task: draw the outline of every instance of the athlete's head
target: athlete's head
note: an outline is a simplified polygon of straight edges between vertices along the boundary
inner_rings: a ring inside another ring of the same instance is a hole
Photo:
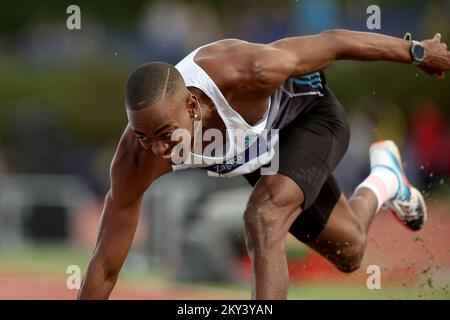
[[[136,134],[141,144],[146,150],[151,151],[158,155],[169,157],[171,149],[178,142],[170,141],[171,134],[176,129],[184,129],[189,131],[192,137],[193,127],[193,120],[199,112],[197,99],[188,91],[181,75],[175,67],[169,64],[161,62],[152,62],[141,65],[133,72],[126,83],[125,101],[129,124]]]

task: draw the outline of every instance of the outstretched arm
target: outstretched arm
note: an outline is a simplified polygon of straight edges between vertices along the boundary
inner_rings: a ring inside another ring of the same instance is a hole
[[[78,299],[107,299],[115,285],[120,270],[131,246],[139,218],[139,211],[143,193],[156,178],[170,171],[168,164],[141,148],[131,129],[127,128],[121,139],[111,167],[111,188],[106,197],[97,241],[93,255],[90,261],[78,295]]]
[[[285,38],[266,45],[237,41],[232,41],[227,60],[217,65],[216,78],[223,77],[223,66],[236,66],[227,75],[238,75],[238,83],[244,83],[248,91],[265,95],[270,94],[290,77],[296,77],[322,70],[337,60],[382,61],[391,61],[399,63],[412,63],[411,50],[411,42],[398,38],[373,33],[359,32],[338,29],[323,32],[317,35]],[[427,73],[442,78],[450,68],[450,54],[445,43],[442,43],[440,33],[433,38],[421,42],[425,50],[425,60],[418,66]]]
[[[403,63],[412,63],[411,53],[410,55],[411,43],[408,41],[394,37],[365,32],[357,32],[337,29],[323,32],[319,35],[302,37],[285,38],[272,43],[269,45],[275,48],[282,50],[285,54],[290,55],[294,65],[292,75],[302,75],[321,70],[325,68],[336,60],[345,60],[378,61],[382,60]],[[425,51],[425,60],[419,65],[423,70],[432,75],[444,76],[444,72],[450,70],[450,52],[448,52],[446,44],[441,42],[441,37],[439,33],[433,39],[422,41]]]

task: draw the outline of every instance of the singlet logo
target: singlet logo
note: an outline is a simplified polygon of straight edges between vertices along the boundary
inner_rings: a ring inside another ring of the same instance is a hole
[[[200,167],[219,174],[230,172],[245,164],[259,164],[262,155],[273,154],[274,152],[273,137],[276,137],[278,133],[277,129],[264,130],[258,134],[241,129],[227,129],[227,138],[224,138],[222,132],[216,129],[209,129],[200,134],[202,130],[193,130],[199,133],[192,139],[189,131],[182,129],[177,129],[172,134],[171,141],[181,141],[172,148],[171,157],[172,164],[179,165]],[[203,145],[203,141],[211,142],[202,150],[199,146]],[[267,164],[266,157],[261,165]],[[202,124],[194,124],[196,128]],[[191,146],[191,141],[194,141],[194,146]]]

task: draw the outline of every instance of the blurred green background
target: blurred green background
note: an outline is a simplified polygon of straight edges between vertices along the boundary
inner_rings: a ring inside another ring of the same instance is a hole
[[[109,165],[119,138],[127,122],[124,110],[124,85],[129,73],[139,64],[152,60],[161,60],[174,64],[198,46],[224,38],[237,38],[266,44],[282,37],[312,34],[331,28],[344,28],[366,32],[367,6],[377,4],[381,9],[381,29],[372,31],[399,37],[410,31],[418,41],[440,32],[444,41],[450,40],[450,0],[420,1],[285,0],[281,1],[150,1],[134,0],[119,2],[103,1],[42,1],[22,3],[2,0],[0,8],[0,298],[72,298],[76,293],[65,288],[65,270],[68,264],[77,264],[84,270],[95,241],[96,230],[104,195],[109,187]],[[396,229],[395,223],[387,213],[381,214],[375,226],[365,262],[378,264],[385,267],[387,287],[376,293],[365,288],[365,269],[344,278],[300,244],[289,238],[289,254],[293,288],[290,298],[449,298],[448,287],[450,277],[449,198],[450,154],[450,82],[429,77],[412,66],[387,63],[338,62],[326,70],[328,84],[346,108],[352,127],[352,139],[349,152],[335,172],[345,193],[349,193],[368,173],[368,146],[376,139],[392,138],[401,145],[410,179],[425,192],[432,210],[430,224],[420,235],[425,240],[416,242],[416,236]],[[205,177],[204,172],[188,171],[164,177],[149,190],[144,203],[140,228],[132,251],[124,269],[118,297],[207,298],[212,296],[220,298],[248,297],[248,264],[243,246],[241,214],[250,190],[242,178],[226,180]],[[81,10],[81,30],[67,30],[67,6],[77,4]],[[393,255],[387,254],[377,242],[379,238],[388,239],[386,246],[393,246]],[[29,281],[36,281],[49,289],[29,290]],[[15,292],[7,288],[21,288],[22,281],[25,289]],[[394,235],[386,233],[386,225],[390,226]],[[404,243],[414,243],[406,251]],[[402,261],[399,255],[410,252]],[[142,288],[135,285],[147,281]]]

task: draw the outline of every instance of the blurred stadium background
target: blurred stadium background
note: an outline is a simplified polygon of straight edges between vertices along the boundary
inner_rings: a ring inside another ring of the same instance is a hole
[[[417,40],[441,32],[445,41],[450,42],[450,0],[425,1],[413,0],[392,1],[308,0],[259,1],[217,0],[154,1],[132,0],[121,3],[103,0],[20,2],[4,0],[0,2],[0,299],[72,299],[77,293],[66,288],[66,266],[79,265],[84,273],[94,243],[103,200],[109,184],[108,169],[118,140],[126,124],[123,102],[123,88],[128,75],[135,66],[150,60],[160,60],[175,63],[197,46],[223,38],[236,38],[265,43],[284,37],[317,33],[330,27],[366,31],[366,7],[377,3],[381,8],[382,28],[379,32],[400,37],[410,31]],[[352,125],[351,149],[335,172],[347,194],[368,174],[368,146],[376,139],[391,138],[400,143],[411,180],[426,192],[430,215],[429,224],[419,233],[410,233],[396,222],[390,212],[382,212],[376,217],[362,269],[350,275],[341,275],[327,262],[293,239],[287,239],[291,279],[290,299],[375,299],[450,298],[450,99],[449,80],[441,81],[428,77],[411,66],[379,63],[338,62],[327,71],[328,83],[346,108]],[[208,178],[204,172],[187,171],[162,177],[147,192],[135,241],[112,297],[129,299],[224,299],[249,298],[249,262],[244,251],[242,213],[250,190],[243,178],[224,179]],[[366,289],[366,267],[372,264],[380,265],[382,273],[382,290]],[[68,30],[66,9],[71,3],[81,7],[82,30]]]

